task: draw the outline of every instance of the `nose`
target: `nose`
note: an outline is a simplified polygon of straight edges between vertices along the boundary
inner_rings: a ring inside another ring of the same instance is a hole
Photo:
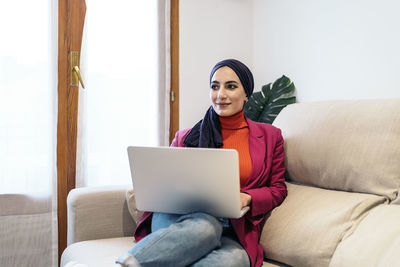
[[[218,91],[218,98],[221,99],[225,99],[226,97],[226,90],[224,88],[220,88]]]

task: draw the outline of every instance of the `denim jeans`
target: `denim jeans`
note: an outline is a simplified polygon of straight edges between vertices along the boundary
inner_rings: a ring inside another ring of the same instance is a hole
[[[125,254],[116,261],[126,267],[143,266],[141,267],[154,266],[173,267],[186,266],[200,267],[205,266],[231,266],[246,267],[250,266],[249,258],[246,252],[234,237],[227,234],[231,232],[227,224],[228,220],[220,220],[210,215],[203,213],[193,213],[185,215],[154,213],[152,221],[152,233],[147,236],[140,241]]]

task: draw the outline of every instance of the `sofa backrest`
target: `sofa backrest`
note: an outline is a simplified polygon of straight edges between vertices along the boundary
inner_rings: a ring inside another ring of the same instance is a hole
[[[391,201],[397,197],[400,185],[400,99],[383,99],[379,100],[348,100],[292,104],[283,109],[274,121],[274,125],[281,129],[285,141],[286,165],[290,179],[295,182],[324,188],[375,194],[385,196]]]

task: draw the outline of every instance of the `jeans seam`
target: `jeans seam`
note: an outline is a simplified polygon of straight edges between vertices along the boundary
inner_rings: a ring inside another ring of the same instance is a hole
[[[151,242],[141,249],[135,256],[136,258],[140,256],[144,253],[146,252],[144,251],[148,249],[164,237],[169,233],[175,229],[169,229],[173,227],[168,227],[163,234],[162,234],[156,239]]]

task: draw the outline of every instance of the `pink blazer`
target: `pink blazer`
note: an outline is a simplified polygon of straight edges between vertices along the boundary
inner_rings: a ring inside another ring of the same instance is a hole
[[[251,262],[251,266],[261,266],[263,262],[263,249],[259,243],[259,239],[261,231],[261,223],[265,215],[273,209],[281,204],[287,195],[287,191],[284,176],[285,170],[283,140],[280,129],[268,124],[254,122],[246,118],[249,128],[249,148],[253,166],[251,175],[246,184],[241,191],[250,194],[252,199],[250,211],[243,217],[238,219],[231,219],[231,223],[240,242],[249,256]],[[151,232],[151,212],[145,212],[139,221],[134,235],[137,242]],[[186,129],[177,132],[171,146],[178,147],[184,147],[183,141],[191,129]]]

